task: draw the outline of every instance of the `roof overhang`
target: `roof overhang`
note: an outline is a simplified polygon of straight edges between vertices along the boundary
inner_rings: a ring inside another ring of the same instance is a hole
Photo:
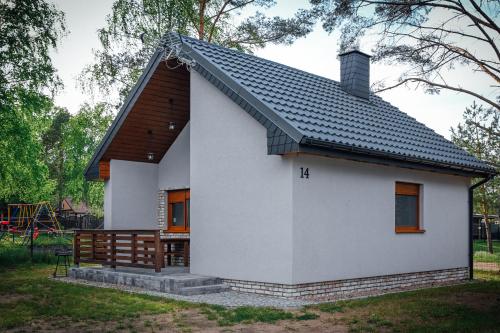
[[[95,152],[85,171],[85,176],[87,180],[107,179],[100,176],[103,164],[109,163],[110,159],[115,159],[151,163],[158,163],[183,128],[189,120],[189,73],[184,65],[180,65],[174,60],[164,62],[163,51],[158,50],[152,57],[138,81],[129,94],[122,107]]]
[[[468,177],[486,178],[497,174],[493,169],[489,170],[480,170],[449,164],[432,161],[425,161],[421,159],[417,159],[398,155],[390,155],[385,152],[381,154],[371,150],[358,149],[351,147],[335,145],[321,141],[309,140],[304,140],[292,153],[299,153],[331,157],[382,165],[426,171]]]

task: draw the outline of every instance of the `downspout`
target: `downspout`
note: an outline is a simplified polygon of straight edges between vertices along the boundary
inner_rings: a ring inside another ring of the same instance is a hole
[[[470,186],[468,195],[469,213],[469,243],[468,247],[469,253],[469,279],[473,281],[473,223],[473,208],[474,190],[478,187],[486,183],[494,178],[495,174],[488,176],[482,180],[477,183]]]

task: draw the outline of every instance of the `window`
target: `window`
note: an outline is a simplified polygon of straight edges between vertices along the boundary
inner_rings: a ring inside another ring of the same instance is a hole
[[[189,190],[182,190],[178,191],[168,191],[168,232],[189,232],[189,222],[190,194]]]
[[[396,182],[395,205],[395,231],[398,233],[425,232],[421,229],[420,216],[420,185],[410,183]]]

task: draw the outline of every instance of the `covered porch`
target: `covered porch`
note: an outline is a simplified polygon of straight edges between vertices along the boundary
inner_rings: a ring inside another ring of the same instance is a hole
[[[151,291],[183,295],[187,296],[222,292],[231,289],[220,278],[189,273],[189,237],[173,237],[159,230],[76,230],[74,236],[74,262],[76,266],[70,269],[69,276],[74,279],[91,281],[137,288]]]

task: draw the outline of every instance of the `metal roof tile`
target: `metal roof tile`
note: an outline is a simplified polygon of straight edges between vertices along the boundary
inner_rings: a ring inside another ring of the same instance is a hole
[[[362,148],[366,150],[386,153],[428,162],[434,162],[492,172],[491,167],[456,146],[445,138],[371,92],[368,100],[354,96],[344,91],[338,82],[264,59],[187,37],[181,37],[183,42],[198,54],[233,80],[254,97],[273,111],[293,128],[297,129],[306,139],[312,139],[324,142]]]

